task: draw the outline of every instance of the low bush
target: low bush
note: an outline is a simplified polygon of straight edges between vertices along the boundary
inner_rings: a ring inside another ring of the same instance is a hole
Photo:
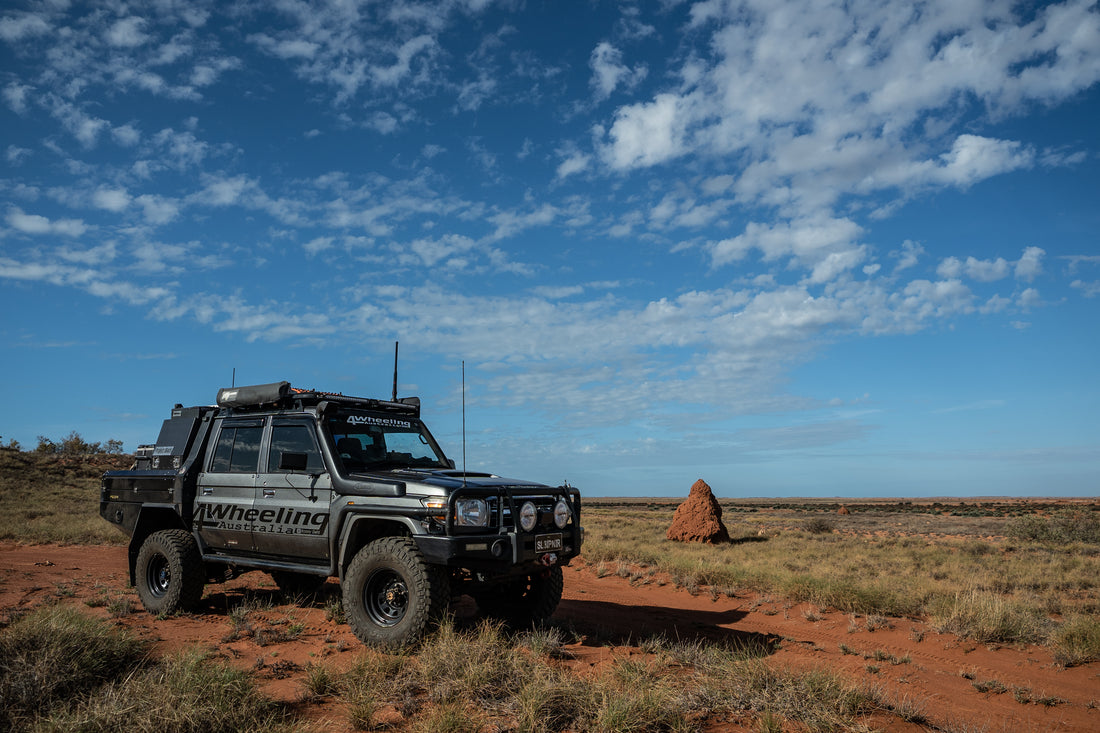
[[[938,608],[933,611],[931,621],[934,628],[941,633],[947,632],[984,643],[1041,643],[1048,639],[1050,622],[1039,613],[1022,608],[993,593],[972,590],[967,592],[957,593],[953,599],[940,599]]]
[[[1093,616],[1075,615],[1069,618],[1052,633],[1052,651],[1056,661],[1066,667],[1100,661],[1100,619]]]
[[[146,648],[142,641],[64,606],[52,606],[37,610],[21,618],[0,633],[0,729],[20,729],[58,703],[87,693],[112,681],[126,676],[141,666],[146,658]]]
[[[1019,539],[1057,544],[1064,544],[1076,542],[1095,544],[1100,544],[1100,513],[1083,509],[1061,509],[1048,516],[1030,515],[1011,519],[1006,529],[1008,535]]]

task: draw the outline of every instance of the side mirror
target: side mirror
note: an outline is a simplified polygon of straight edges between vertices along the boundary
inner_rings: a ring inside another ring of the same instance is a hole
[[[278,469],[285,471],[306,471],[308,464],[308,453],[284,452],[280,454],[280,459]]]
[[[456,463],[454,459],[447,459],[447,462],[452,470],[456,468]]]

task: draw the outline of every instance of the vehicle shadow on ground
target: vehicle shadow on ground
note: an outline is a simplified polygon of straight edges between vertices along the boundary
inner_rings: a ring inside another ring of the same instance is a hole
[[[747,616],[746,612],[738,610],[713,611],[649,606],[628,605],[611,602],[579,599],[562,600],[554,616],[554,622],[563,624],[586,636],[585,645],[636,645],[645,640],[657,637],[668,641],[717,643],[752,651],[751,656],[765,656],[774,652],[781,638],[776,635],[742,631],[728,627]]]
[[[295,593],[272,587],[267,588],[207,586],[207,591],[195,612],[215,616],[230,616],[235,609],[242,607],[252,607],[258,609],[287,605],[317,609],[327,608],[340,598],[340,587],[333,583],[326,583],[321,590],[310,593]]]

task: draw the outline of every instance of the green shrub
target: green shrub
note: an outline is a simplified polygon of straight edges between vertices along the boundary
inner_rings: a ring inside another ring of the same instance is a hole
[[[1100,515],[1093,511],[1069,508],[1056,511],[1049,516],[1030,515],[1016,518],[1010,521],[1006,529],[1009,536],[1026,540],[1062,544],[1076,542],[1100,544]]]

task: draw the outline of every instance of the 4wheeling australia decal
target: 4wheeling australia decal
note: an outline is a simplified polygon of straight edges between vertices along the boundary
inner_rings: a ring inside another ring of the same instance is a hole
[[[388,427],[411,428],[413,424],[409,421],[392,418],[377,417],[366,415],[349,415],[347,422],[350,425],[372,425]]]
[[[196,521],[201,529],[228,531],[245,531],[289,535],[325,535],[329,518],[328,512],[315,512],[287,507],[258,509],[247,505],[229,504],[201,504],[198,508]]]

